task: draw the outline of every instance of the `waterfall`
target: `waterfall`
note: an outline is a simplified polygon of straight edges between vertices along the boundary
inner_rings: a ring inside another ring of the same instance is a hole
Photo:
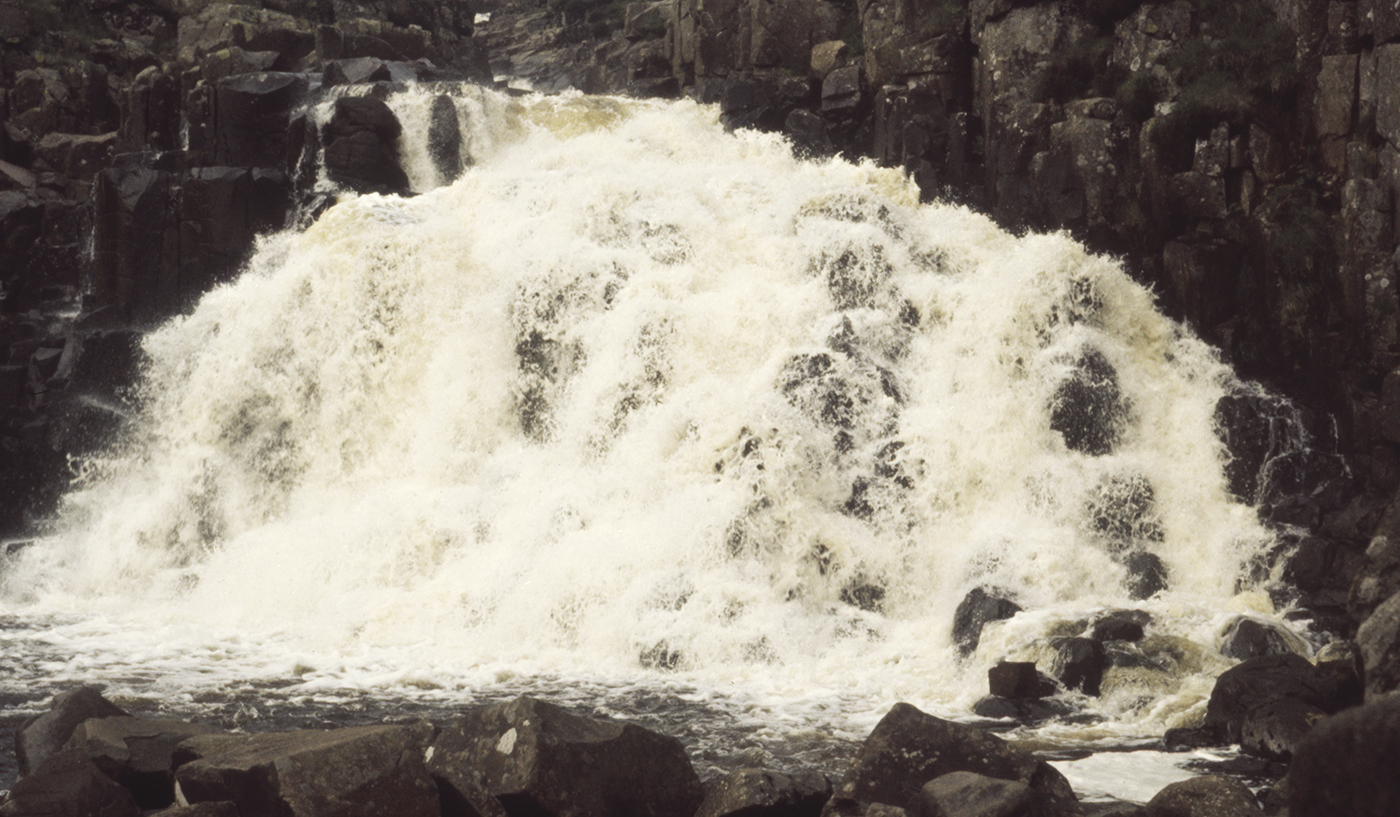
[[[962,713],[986,691],[986,668],[1001,657],[1044,661],[1050,637],[1079,634],[1098,612],[1129,607],[1153,616],[1139,658],[1106,675],[1103,697],[1084,704],[1107,720],[1085,736],[1156,734],[1199,713],[1225,658],[1215,650],[1222,623],[1240,612],[1276,618],[1267,595],[1248,583],[1248,565],[1275,537],[1229,489],[1215,406],[1240,385],[1217,352],[1156,310],[1151,292],[1065,235],[1011,235],[967,208],[925,203],[900,171],[837,159],[804,160],[778,135],[725,131],[713,106],[571,95],[511,97],[476,88],[448,93],[469,161],[455,180],[444,178],[426,142],[440,88],[421,88],[390,100],[405,128],[400,155],[417,197],[348,196],[304,230],[266,237],[243,275],[147,336],[139,415],[126,438],[85,464],[52,531],[4,563],[6,606],[85,657],[63,671],[125,678],[156,666],[181,694],[232,676],[276,678],[301,690],[477,691],[507,679],[542,677],[665,684],[792,703],[792,723],[868,720],[899,698],[939,712]],[[1025,612],[987,626],[965,657],[950,634],[957,604],[977,588],[1002,594]]]

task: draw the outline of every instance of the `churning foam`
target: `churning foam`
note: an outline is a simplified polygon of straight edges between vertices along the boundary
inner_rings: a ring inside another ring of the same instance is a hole
[[[918,190],[897,171],[837,160],[801,161],[779,136],[723,130],[713,107],[578,96],[509,98],[475,90],[461,107],[475,164],[454,182],[409,199],[368,195],[341,202],[303,232],[267,237],[244,274],[147,337],[141,416],[127,440],[87,466],[52,533],[5,566],[4,595],[12,612],[60,616],[116,662],[187,653],[192,668],[234,638],[227,660],[315,685],[448,686],[516,675],[681,678],[701,689],[749,689],[765,700],[838,701],[842,716],[865,725],[898,698],[944,713],[963,710],[985,691],[985,668],[1000,657],[1044,658],[1048,636],[1078,633],[1095,610],[1133,606],[1155,615],[1143,667],[1111,676],[1096,707],[1111,720],[1076,732],[1084,740],[1157,730],[1195,715],[1224,661],[1213,648],[1219,625],[1232,612],[1271,613],[1258,594],[1236,593],[1243,563],[1272,538],[1227,491],[1212,410],[1234,378],[1213,350],[1156,311],[1149,291],[1063,235],[1012,236],[963,207],[918,204]],[[1126,409],[1115,447],[1099,456],[1071,450],[1049,419],[1051,402],[1088,349],[1112,366]],[[1128,597],[1126,570],[1090,511],[1103,485],[1149,485],[1157,554],[1171,586],[1146,603]],[[975,655],[958,660],[949,635],[954,606],[977,586],[1007,590],[1029,612],[988,628]],[[404,158],[416,186],[433,187],[410,95],[393,103],[409,125]]]

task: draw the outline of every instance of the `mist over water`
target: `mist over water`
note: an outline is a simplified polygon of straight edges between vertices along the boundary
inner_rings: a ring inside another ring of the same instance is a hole
[[[395,95],[414,199],[366,195],[341,202],[306,229],[265,238],[244,275],[148,336],[140,415],[128,438],[86,463],[50,533],[3,564],[3,596],[14,683],[101,680],[128,691],[196,701],[201,691],[263,680],[302,696],[361,689],[412,700],[465,701],[507,690],[659,690],[695,705],[762,708],[777,731],[861,735],[897,699],[960,717],[986,692],[986,668],[1001,658],[1046,661],[1050,636],[1077,635],[1103,609],[1140,608],[1154,615],[1138,664],[1110,669],[1102,698],[1071,697],[1103,720],[1043,727],[1045,740],[1090,744],[1155,735],[1200,713],[1214,676],[1231,663],[1215,649],[1223,623],[1239,612],[1274,618],[1267,595],[1240,581],[1274,537],[1226,488],[1225,451],[1212,426],[1216,401],[1237,383],[1216,352],[1155,310],[1151,293],[1065,236],[1012,236],[966,208],[925,204],[899,171],[835,160],[801,161],[779,136],[723,131],[714,107],[578,96],[512,98],[475,88],[455,94],[472,167],[445,185],[423,142],[433,90]],[[1054,426],[1066,382],[1108,369],[1119,398],[1087,442]],[[955,606],[974,587],[999,588],[1028,612],[988,626],[975,653],[961,659],[950,634]],[[1153,553],[1167,573],[1167,590],[1135,601],[1127,555]]]

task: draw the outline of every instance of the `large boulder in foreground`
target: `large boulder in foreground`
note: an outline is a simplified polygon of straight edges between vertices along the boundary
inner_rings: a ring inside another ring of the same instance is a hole
[[[82,686],[55,695],[50,710],[23,723],[16,733],[16,747],[17,763],[20,777],[26,776],[48,757],[61,751],[79,725],[92,718],[103,718],[128,715],[125,711],[104,698],[95,687]]]
[[[512,701],[475,710],[447,726],[432,744],[428,768],[445,790],[459,777],[475,778],[513,814],[554,815],[573,817],[692,817],[704,796],[702,785],[679,741],[631,724],[591,720],[535,698],[521,697]]]
[[[216,734],[222,731],[212,726],[174,720],[131,717],[108,717],[88,720],[77,726],[67,744],[68,749],[79,749],[86,753],[103,772],[130,791],[140,806],[147,809],[164,808],[174,802],[173,757],[177,745],[188,737],[205,734]]]
[[[1017,782],[1029,787],[1033,813],[1046,817],[1082,814],[1076,798],[1065,777],[1042,760],[978,728],[940,719],[905,703],[898,703],[882,718],[865,742],[823,814],[830,815],[864,813],[867,805],[878,803],[901,808],[910,814],[919,814],[924,799],[922,789],[926,783],[955,772],[970,772],[983,777]]]
[[[102,772],[85,753],[79,750],[67,750],[49,756],[14,786],[0,811],[1,817],[66,817],[70,815],[96,815],[100,817],[138,817],[143,813],[129,792]]]
[[[319,817],[332,814],[347,817],[436,817],[440,811],[438,791],[425,766],[424,753],[435,732],[431,724],[423,722],[407,726],[379,725],[332,730],[244,735],[205,735],[188,738],[175,750],[177,804],[234,801],[243,815],[275,815],[279,817]]]
[[[1400,777],[1396,773],[1396,758],[1400,758],[1400,697],[1390,696],[1361,707],[1353,708],[1319,722],[1295,751],[1287,778],[1289,817],[1320,817],[1338,815],[1353,817],[1389,817],[1400,813]]]

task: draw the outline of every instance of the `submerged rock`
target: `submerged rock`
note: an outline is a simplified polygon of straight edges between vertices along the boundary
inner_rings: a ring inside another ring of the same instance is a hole
[[[1117,372],[1100,351],[1089,348],[1081,352],[1070,373],[1056,388],[1050,406],[1050,428],[1061,433],[1067,449],[1094,456],[1109,454],[1117,447],[1127,415],[1127,404],[1118,383]]]

